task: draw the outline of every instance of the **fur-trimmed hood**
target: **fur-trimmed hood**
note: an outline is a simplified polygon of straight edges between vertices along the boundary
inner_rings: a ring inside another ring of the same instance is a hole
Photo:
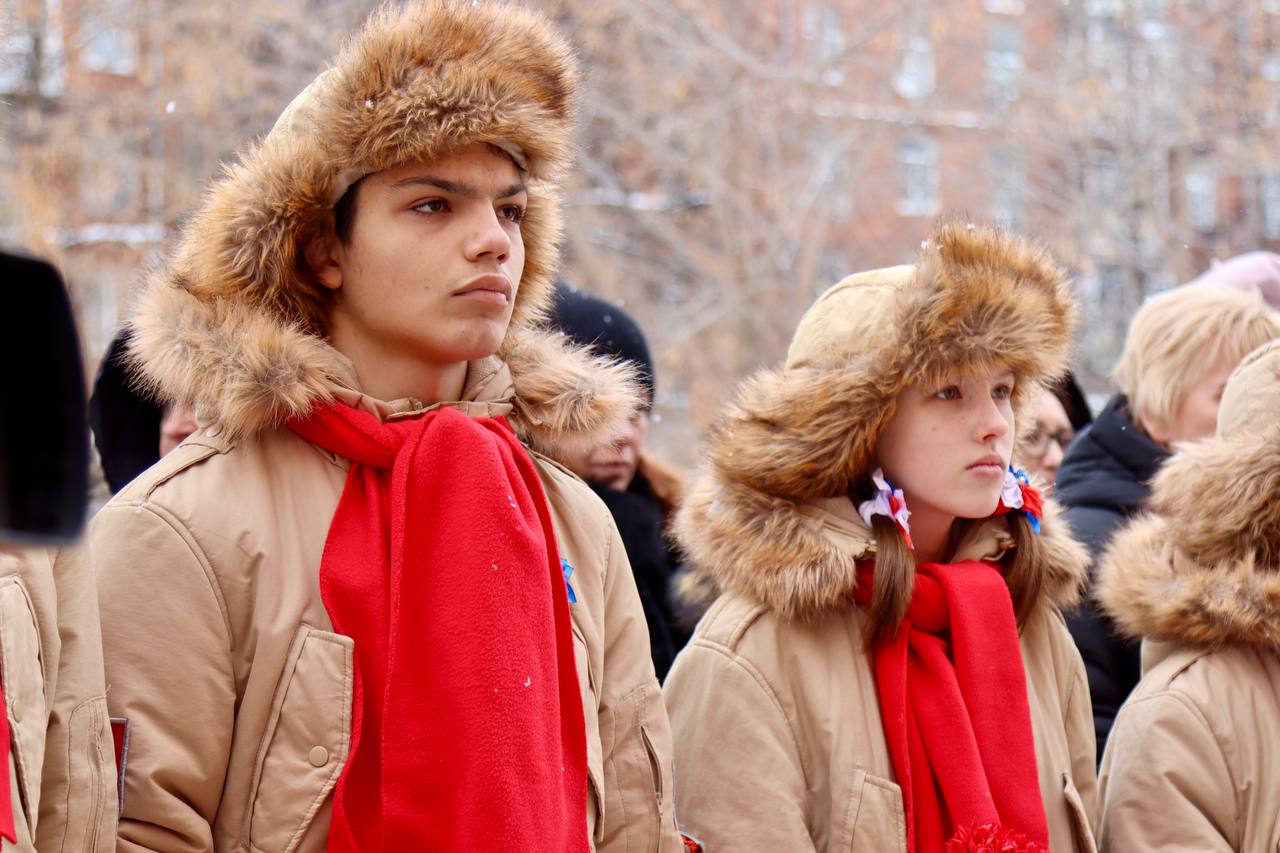
[[[988,227],[949,223],[936,230],[925,244],[919,264],[854,275],[824,293],[801,321],[784,367],[765,370],[743,381],[725,415],[710,430],[707,458],[677,517],[676,533],[694,565],[681,593],[696,600],[726,589],[766,604],[785,617],[800,617],[846,603],[855,583],[855,562],[872,553],[872,536],[844,494],[870,474],[877,437],[894,414],[897,397],[908,387],[933,385],[956,371],[995,365],[1013,370],[1017,378],[1016,409],[1032,396],[1028,391],[1061,375],[1066,369],[1076,310],[1064,273],[1045,251],[1013,235]],[[1073,601],[1085,576],[1088,556],[1060,525],[1051,504],[1044,520],[1046,596],[1060,606]],[[996,545],[997,556],[1011,543],[1005,520],[979,526]]]
[[[174,255],[150,275],[132,317],[132,357],[140,383],[160,399],[194,404],[202,418],[235,441],[309,411],[314,403],[356,383],[348,362],[323,339],[327,295],[301,259],[307,241],[333,228],[333,205],[350,185],[364,175],[415,160],[429,159],[473,142],[488,142],[508,151],[524,170],[529,202],[521,226],[526,258],[508,333],[500,351],[515,381],[516,423],[538,448],[557,456],[570,445],[587,446],[611,436],[631,412],[636,391],[629,370],[591,357],[541,329],[551,298],[561,230],[557,184],[569,166],[578,74],[570,48],[539,15],[512,5],[455,0],[416,0],[377,11],[331,66],[292,102],[268,135],[244,151],[212,185],[202,205],[184,229]]]
[[[1196,646],[1255,645],[1280,651],[1280,341],[1273,342],[1247,357],[1229,380],[1219,415],[1219,435],[1180,450],[1165,465],[1154,481],[1148,512],[1117,534],[1100,565],[1097,597],[1121,631],[1131,636],[1172,640]]]

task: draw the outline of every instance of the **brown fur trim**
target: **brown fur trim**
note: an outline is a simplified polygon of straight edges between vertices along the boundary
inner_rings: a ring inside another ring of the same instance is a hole
[[[245,302],[223,299],[204,302],[182,288],[172,287],[162,274],[154,276],[145,290],[134,320],[130,355],[139,384],[160,402],[180,402],[195,405],[200,422],[216,425],[232,443],[309,411],[317,401],[331,398],[333,385],[355,386],[349,363],[321,338],[285,324]]]
[[[516,396],[515,425],[527,438],[532,448],[558,460],[580,455],[591,448],[610,442],[619,434],[645,396],[632,363],[612,360],[592,354],[591,349],[572,345],[563,334],[550,330],[520,328],[509,337],[505,359],[512,373]]]
[[[1206,441],[1183,449],[1168,462],[1154,481],[1150,515],[1139,519],[1117,534],[1100,565],[1097,598],[1126,634],[1174,639],[1200,646],[1247,644],[1280,650],[1280,499],[1280,428],[1273,425],[1258,434]]]
[[[824,532],[821,522],[802,511],[801,505],[787,498],[772,497],[741,484],[722,481],[704,472],[694,483],[676,517],[675,533],[693,566],[680,580],[677,594],[691,606],[705,605],[720,592],[729,591],[765,605],[785,620],[813,618],[824,611],[849,605],[856,582],[856,561],[873,557],[875,548],[871,530],[859,524],[861,535],[830,538]],[[1073,539],[1059,520],[1060,510],[1052,501],[1046,501],[1042,530],[1044,587],[1041,600],[1058,609],[1074,605],[1086,580],[1089,556],[1085,548]]]
[[[1064,273],[1043,249],[997,229],[950,224],[931,235],[910,285],[898,293],[894,321],[884,330],[885,341],[870,344],[866,352],[833,369],[804,368],[764,370],[741,383],[736,399],[710,434],[710,460],[720,476],[770,494],[800,500],[838,495],[869,471],[877,438],[894,413],[896,399],[906,388],[939,385],[960,370],[997,367],[1010,369],[1018,379],[1014,400],[1019,410],[1037,386],[1055,379],[1066,371],[1077,310]]]

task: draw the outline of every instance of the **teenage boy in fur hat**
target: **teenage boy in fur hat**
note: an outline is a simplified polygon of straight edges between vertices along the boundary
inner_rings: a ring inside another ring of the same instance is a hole
[[[161,398],[195,404],[202,429],[114,498],[92,524],[92,558],[99,578],[110,711],[128,731],[118,850],[240,850],[672,850],[682,846],[673,818],[669,726],[652,666],[640,602],[609,514],[586,486],[546,457],[601,441],[627,422],[638,393],[628,371],[590,358],[537,326],[551,296],[560,227],[555,186],[568,165],[576,71],[568,46],[537,15],[500,4],[429,0],[379,11],[336,61],[214,185],[166,267],[151,278],[133,323],[135,364]]]

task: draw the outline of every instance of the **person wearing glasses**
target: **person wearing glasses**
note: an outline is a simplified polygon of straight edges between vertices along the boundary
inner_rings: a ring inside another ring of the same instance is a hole
[[[1075,437],[1075,431],[1066,410],[1053,389],[1046,388],[1039,391],[1031,404],[1032,428],[1020,440],[1020,456],[1028,473],[1041,478],[1046,492],[1051,491],[1067,449]]]

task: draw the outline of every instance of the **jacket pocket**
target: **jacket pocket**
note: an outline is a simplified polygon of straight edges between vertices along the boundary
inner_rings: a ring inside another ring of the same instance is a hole
[[[1064,796],[1072,823],[1073,833],[1075,837],[1077,853],[1098,853],[1092,827],[1082,800],[1069,773],[1064,771],[1062,775],[1064,791]]]
[[[849,834],[844,848],[851,851],[884,851],[888,853],[906,853],[906,834],[905,813],[901,789],[896,783],[868,774],[860,768],[855,773],[851,786],[851,801],[849,805],[847,822]]]
[[[0,673],[11,736],[12,753],[16,769],[22,810],[28,825],[34,828],[39,806],[48,711],[46,707],[41,643],[33,607],[23,581],[16,574],[0,578]]]
[[[350,638],[302,624],[295,635],[275,695],[256,766],[247,836],[252,850],[268,853],[291,853],[302,840],[323,803],[330,796],[350,750],[354,643]]]
[[[610,819],[603,837],[597,831],[597,837],[626,850],[654,851],[659,849],[665,832],[673,835],[675,831],[674,815],[672,810],[670,757],[672,748],[669,731],[659,723],[666,711],[656,682],[638,687],[620,699],[601,721],[601,729],[613,735],[606,777],[613,780],[613,787],[605,793],[610,808]],[[668,819],[672,823],[669,831],[664,824]]]

